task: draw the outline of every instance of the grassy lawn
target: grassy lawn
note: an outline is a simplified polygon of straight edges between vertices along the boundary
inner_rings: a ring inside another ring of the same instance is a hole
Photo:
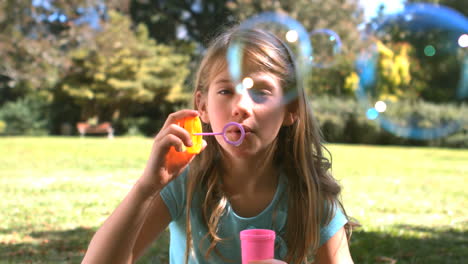
[[[151,139],[137,138],[119,138],[112,140],[101,138],[0,138],[0,195],[2,199],[0,207],[0,263],[80,263],[92,235],[125,195],[144,167],[151,145]],[[362,227],[354,232],[351,243],[351,252],[356,263],[464,263],[468,257],[468,217],[466,213],[468,202],[468,150],[337,145],[329,145],[333,158],[333,173],[343,186],[343,200],[348,213],[359,221]],[[166,232],[154,244],[140,263],[168,263],[168,237]]]

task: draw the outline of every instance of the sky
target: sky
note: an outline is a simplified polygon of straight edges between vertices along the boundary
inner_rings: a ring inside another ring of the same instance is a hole
[[[364,14],[366,21],[368,21],[373,17],[375,16],[377,12],[380,5],[380,4],[384,4],[385,6],[385,13],[392,13],[403,8],[403,4],[404,0],[359,0],[361,5],[364,9]]]

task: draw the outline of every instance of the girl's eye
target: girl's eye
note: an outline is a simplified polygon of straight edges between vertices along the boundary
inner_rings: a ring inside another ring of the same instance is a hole
[[[258,103],[262,103],[266,101],[267,100],[269,95],[271,95],[271,91],[270,91],[263,89],[251,89],[250,91],[249,89],[249,94],[254,102]]]
[[[250,93],[260,96],[266,96],[272,93],[268,92],[270,91],[264,90],[252,90],[252,92]]]
[[[223,95],[227,95],[232,94],[232,91],[228,89],[220,89],[218,92],[218,94]]]

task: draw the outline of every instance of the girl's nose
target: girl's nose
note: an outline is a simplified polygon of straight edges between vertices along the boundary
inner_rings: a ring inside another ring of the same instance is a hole
[[[233,111],[232,115],[236,117],[241,116],[239,117],[246,118],[252,115],[253,103],[252,99],[247,92],[237,94],[235,101],[233,103]]]

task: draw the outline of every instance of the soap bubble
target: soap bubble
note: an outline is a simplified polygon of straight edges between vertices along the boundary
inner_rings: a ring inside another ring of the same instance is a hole
[[[308,32],[303,27],[300,23],[288,16],[281,13],[265,12],[246,20],[239,26],[240,34],[234,36],[232,42],[227,51],[227,59],[229,72],[236,92],[240,94],[248,94],[256,104],[268,103],[268,99],[262,92],[262,87],[268,86],[270,82],[266,81],[263,75],[255,75],[256,71],[266,71],[275,74],[274,65],[276,63],[274,57],[279,49],[287,51],[283,53],[287,60],[292,60],[294,64],[293,74],[295,74],[297,83],[297,87],[282,88],[283,96],[277,101],[278,105],[282,105],[287,104],[297,97],[297,88],[302,87],[306,79],[310,74],[310,59],[312,52],[312,48]],[[249,42],[253,39],[242,34],[242,32],[249,32],[255,34],[267,34],[270,39],[276,42],[277,49],[262,50],[267,58],[261,60],[262,67],[249,67],[249,60],[251,56],[248,52]]]
[[[327,68],[333,66],[337,56],[340,53],[342,44],[341,40],[338,34],[332,30],[328,29],[319,29],[310,32],[311,43],[314,48],[313,53],[311,58],[312,66],[319,68]]]
[[[468,97],[468,19],[456,11],[439,5],[421,4],[406,5],[403,10],[382,18],[369,26],[356,63],[357,72],[359,76],[359,82],[356,94],[367,118],[371,120],[376,120],[386,130],[400,137],[423,140],[433,139],[443,137],[453,133],[466,126],[468,115],[467,101]]]

